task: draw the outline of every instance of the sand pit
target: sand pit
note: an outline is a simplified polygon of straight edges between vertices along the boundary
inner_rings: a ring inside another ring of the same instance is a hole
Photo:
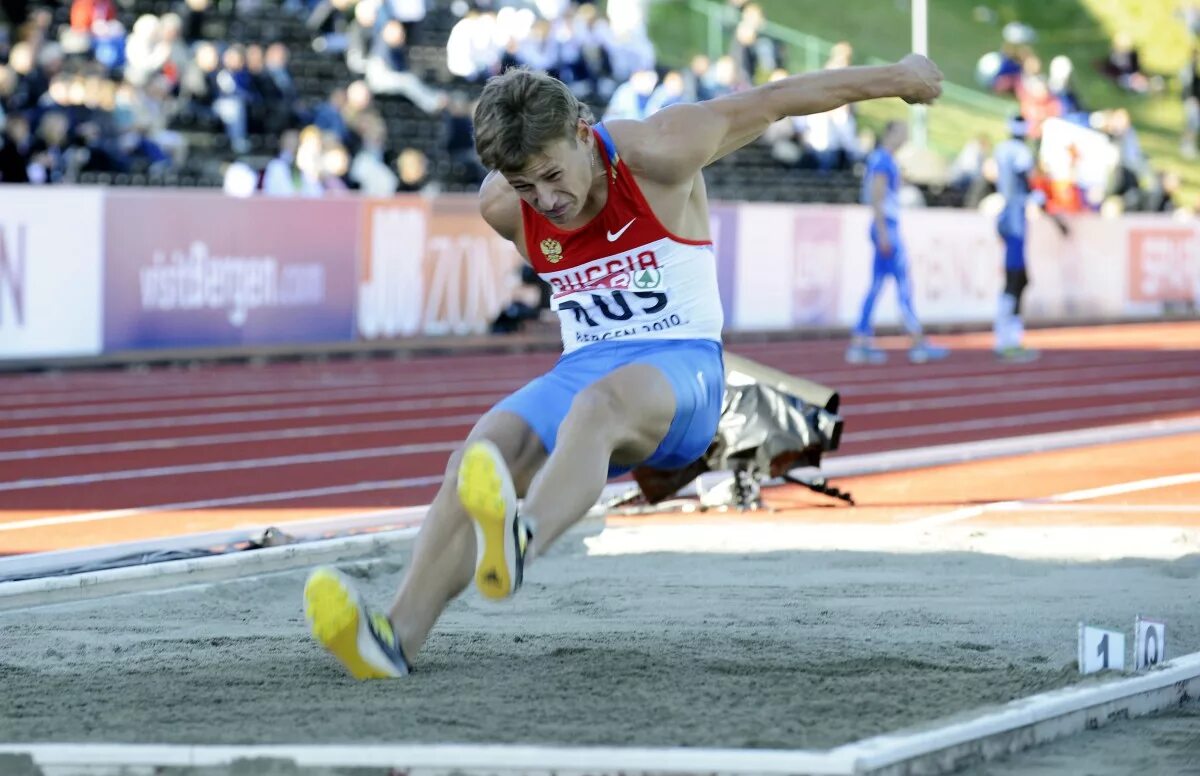
[[[517,600],[496,606],[470,593],[452,606],[407,680],[361,684],[348,679],[307,636],[300,603],[304,572],[212,586],[0,614],[0,741],[187,742],[191,743],[466,742],[822,748],[1076,682],[1074,635],[1078,619],[1128,630],[1139,611],[1171,622],[1170,651],[1176,655],[1200,649],[1200,557],[1096,563],[1031,561],[968,553],[893,554],[873,552],[672,553],[592,555],[575,539],[537,565]],[[406,559],[399,556],[351,568],[372,600],[387,600]]]

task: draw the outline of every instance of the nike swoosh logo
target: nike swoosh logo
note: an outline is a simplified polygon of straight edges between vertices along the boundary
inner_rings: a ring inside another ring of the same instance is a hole
[[[612,231],[607,232],[607,238],[609,242],[614,242],[620,238],[626,230],[628,230],[636,220],[635,217],[618,231],[614,233]]]

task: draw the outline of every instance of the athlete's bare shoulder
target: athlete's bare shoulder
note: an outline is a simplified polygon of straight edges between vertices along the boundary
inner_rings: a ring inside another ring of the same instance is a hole
[[[664,185],[689,184],[709,160],[709,122],[705,110],[693,104],[679,104],[663,110],[646,120],[617,120],[606,123],[622,156],[632,171],[640,178]]]
[[[520,197],[503,175],[493,170],[485,179],[480,189],[480,209],[482,217],[494,230],[504,238],[519,244],[521,225]]]

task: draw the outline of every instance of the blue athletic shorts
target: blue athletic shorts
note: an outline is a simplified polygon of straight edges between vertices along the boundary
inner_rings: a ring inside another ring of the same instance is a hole
[[[1019,236],[1004,234],[1002,232],[1001,236],[1005,245],[1005,267],[1006,271],[1021,271],[1026,269],[1025,243],[1025,239],[1023,235]]]
[[[527,422],[538,436],[548,453],[553,452],[559,427],[579,392],[618,368],[631,364],[650,364],[663,372],[673,386],[676,402],[676,412],[668,431],[658,448],[644,463],[651,467],[669,469],[682,467],[700,458],[713,440],[722,407],[725,379],[721,344],[712,340],[609,341],[590,344],[560,358],[553,368],[497,404],[493,409],[515,413]],[[629,471],[629,467],[610,467],[609,476],[614,477]]]

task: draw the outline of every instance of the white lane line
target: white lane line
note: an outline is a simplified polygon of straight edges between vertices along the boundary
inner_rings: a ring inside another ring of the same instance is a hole
[[[477,414],[426,419],[418,419],[280,429],[265,431],[165,438],[5,451],[0,451],[0,462],[157,449],[164,450],[221,444],[235,444],[290,439],[313,438],[344,434],[376,433],[467,425],[478,419]],[[885,402],[849,407],[846,418],[857,419],[863,415],[1003,403],[1012,401],[1012,393],[1008,390],[992,394],[925,400]],[[1200,387],[1200,378],[1177,380],[1155,380],[1094,386],[1094,390],[1072,392],[1075,399],[1095,395],[1119,395],[1123,393],[1174,388]],[[1021,401],[1062,398],[1060,389],[1047,389],[1042,391],[1022,391]],[[130,426],[123,424],[117,430],[125,430]],[[871,431],[854,437],[862,438]],[[929,428],[919,425],[918,431]],[[950,424],[938,424],[939,429]]]
[[[0,482],[0,492],[84,485],[109,482],[189,475],[273,467],[299,466],[376,458],[444,452],[449,452],[459,445],[458,441],[440,442],[283,456],[158,467],[43,478],[32,478]]]
[[[360,414],[383,413],[491,405],[505,394],[497,392],[436,399],[383,401],[338,405],[298,407],[273,410],[248,411],[106,421],[89,421],[0,429],[0,439],[99,433],[130,430],[175,428],[282,420],[303,419]],[[1045,413],[1014,416],[1015,420],[1005,423],[993,418],[883,430],[855,432],[849,439],[853,441],[867,441],[931,433],[943,428],[948,431],[965,430],[981,430],[1019,425],[1030,419],[1046,422],[1114,416],[1146,411],[1147,406],[1153,411],[1173,412],[1180,408],[1186,409],[1194,403],[1186,400],[1173,400],[1168,402],[1145,403],[1120,407],[1059,411],[1066,414],[1047,417]],[[864,414],[902,411],[912,404],[912,399],[848,407],[849,418]],[[996,395],[1014,399],[1013,392],[1006,390]],[[1016,398],[1023,398],[1037,392],[1023,391]],[[930,400],[930,408],[936,408],[941,400]]]
[[[1166,476],[1073,491],[1041,499],[1031,499],[1035,503],[1055,503],[1083,501],[1135,492],[1185,485],[1200,482],[1200,472]]]
[[[319,380],[295,381],[269,381],[256,375],[205,385],[192,381],[185,383],[168,383],[160,381],[156,375],[144,375],[135,387],[118,390],[96,390],[83,384],[54,390],[31,385],[26,393],[8,395],[0,394],[0,407],[39,405],[94,405],[148,398],[185,397],[201,398],[243,394],[278,393],[284,394],[359,388],[415,388],[445,385],[457,386],[477,384],[487,386],[499,380],[528,380],[539,374],[537,370],[526,367],[492,372],[461,372],[442,374],[408,374],[367,376],[357,374],[350,377],[337,376]]]
[[[152,439],[0,452],[0,461],[20,461],[62,457],[104,454],[149,450],[173,450],[188,447],[242,444],[269,441],[319,438],[323,437],[469,426],[478,421],[479,415],[474,413],[468,415],[331,425],[294,427],[263,431]]]
[[[982,460],[1002,455],[1016,455],[1076,447],[1200,432],[1200,417],[1170,422],[1150,421],[1100,428],[1038,434],[979,442],[958,443],[918,449],[835,457],[822,468],[830,477],[849,477]],[[399,480],[373,481],[311,489],[265,493],[74,514],[51,516],[0,524],[0,532],[30,528],[107,520],[162,512],[250,505],[354,493],[421,487],[441,483],[441,473]],[[609,485],[602,501],[627,486],[619,483]],[[717,472],[705,476],[711,480],[710,488],[727,474]],[[399,509],[427,509],[428,505],[417,507],[403,507]]]
[[[842,369],[805,369],[803,376],[814,381],[846,386],[849,391],[877,384],[886,385],[899,379],[918,381],[935,380],[944,381],[959,381],[982,380],[999,376],[1010,378],[1026,379],[1050,371],[1060,376],[1079,373],[1088,374],[1100,370],[1114,370],[1120,373],[1144,374],[1148,368],[1166,368],[1192,370],[1197,362],[1195,354],[1162,353],[1141,353],[1135,358],[1120,359],[1055,357],[1050,362],[1040,361],[1024,365],[992,362],[956,363],[952,360],[922,365],[907,365],[896,367],[853,367]],[[805,365],[811,362],[813,354],[799,351],[790,358],[766,358],[734,348],[730,350],[754,359],[766,365],[789,372],[796,368],[798,362]]]
[[[253,494],[212,499],[196,500],[74,514],[49,516],[5,523],[0,523],[0,532],[4,532],[119,519],[158,513],[191,510],[200,510],[261,504],[357,493],[408,489],[439,484],[445,475],[436,474],[394,480],[366,481],[344,485]]]
[[[1023,412],[1014,415],[943,423],[938,423],[856,432],[848,422],[843,442],[855,443],[879,440],[903,439],[922,436],[937,436],[964,431],[981,431],[1005,428],[1033,426],[1051,423],[1110,418],[1143,413],[1171,413],[1200,408],[1200,396],[1184,399],[1145,402],[1141,403],[1027,413]],[[853,415],[848,415],[846,420],[853,421]]]
[[[930,378],[904,381],[883,379],[860,385],[850,384],[844,382],[836,384],[843,397],[848,397],[880,394],[901,394],[943,392],[985,389],[992,387],[1013,387],[1043,384],[1062,387],[1065,391],[1074,385],[1097,381],[1107,383],[1124,379],[1145,378],[1149,368],[1151,375],[1159,369],[1152,369],[1158,364],[1144,364],[1125,368],[1102,366],[1083,368],[1045,368],[1035,371],[1016,373],[996,372],[973,377]],[[1181,376],[1195,376],[1197,360],[1177,364],[1176,369],[1189,373]]]
[[[140,429],[155,429],[316,418],[368,414],[377,414],[489,406],[499,400],[504,394],[489,393],[433,399],[382,401],[322,406],[307,406],[274,410],[261,410],[191,415],[173,415],[167,417],[57,424],[0,429],[0,438],[23,438],[56,435],[99,433]]]
[[[70,406],[4,411],[0,413],[0,420],[32,420],[54,418],[101,416],[210,409],[249,407],[286,403],[295,404],[325,404],[356,399],[371,399],[423,397],[433,393],[447,394],[446,388],[456,388],[452,382],[449,386],[424,385],[396,388],[361,388],[300,391],[283,394],[278,393],[241,395],[204,399],[171,399],[159,401],[125,402],[92,406]],[[525,382],[485,380],[486,387],[499,391],[517,388]]]
[[[969,407],[1005,403],[1018,406],[1035,401],[1062,400],[1067,393],[1072,400],[1084,398],[1122,395],[1146,392],[1164,392],[1200,388],[1200,374],[1190,377],[1164,378],[1066,386],[1055,386],[1035,389],[1023,388],[1015,395],[1011,387],[985,393],[975,392],[957,396],[950,396],[921,399],[908,399],[860,404],[849,402],[843,405],[842,412],[847,417],[856,417],[867,414],[889,413],[957,407]]]
[[[1018,509],[1024,504],[1053,504],[1083,501],[1089,499],[1200,482],[1200,471],[1185,474],[1139,480],[1099,487],[1061,493],[1042,498],[1009,500],[969,506],[914,520],[902,521],[905,525],[917,528],[927,528],[938,527],[975,518],[990,512],[1000,512]]]
[[[1021,502],[1009,508],[1013,511],[1030,512],[1045,512],[1050,513],[1057,512],[1078,513],[1082,512],[1099,514],[1106,513],[1165,514],[1187,514],[1200,513],[1200,504],[1178,505],[1083,504],[1049,504],[1025,502]]]

